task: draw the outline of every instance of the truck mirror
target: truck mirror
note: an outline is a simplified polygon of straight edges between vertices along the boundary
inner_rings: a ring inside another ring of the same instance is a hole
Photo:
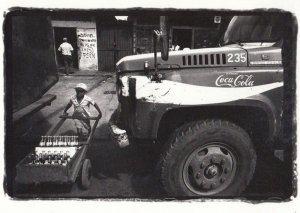
[[[161,80],[158,76],[157,71],[158,71],[157,54],[157,44],[159,43],[161,51],[161,58],[166,61],[167,60],[168,60],[169,43],[168,38],[167,19],[165,16],[160,16],[160,28],[159,30],[155,30],[153,31],[153,35],[154,43],[153,41],[154,59],[154,73],[152,77],[151,76],[151,81],[161,82]],[[146,72],[146,66],[144,66],[145,70]]]
[[[168,59],[169,47],[168,28],[167,17],[165,16],[160,16],[160,32],[161,34],[159,42],[160,46],[161,54],[161,58],[165,61],[169,60]]]

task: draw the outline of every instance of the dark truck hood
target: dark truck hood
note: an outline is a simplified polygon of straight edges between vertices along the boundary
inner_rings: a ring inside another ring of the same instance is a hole
[[[169,51],[169,58],[166,62],[161,59],[161,54],[157,52],[157,60],[159,64],[159,69],[182,68],[205,67],[226,67],[235,66],[239,67],[250,66],[268,66],[281,65],[281,49],[278,47],[269,47],[257,46],[253,47],[234,45],[221,47],[213,48],[208,48],[188,50],[176,51]],[[128,71],[140,71],[144,69],[144,62],[147,61],[150,67],[150,69],[154,69],[154,53],[145,54],[128,56],[121,59],[116,65],[119,72]],[[236,58],[242,56],[246,59],[241,60]],[[266,60],[265,62],[261,55],[266,55]]]

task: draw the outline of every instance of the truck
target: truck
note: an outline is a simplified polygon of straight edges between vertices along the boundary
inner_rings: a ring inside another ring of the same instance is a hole
[[[153,31],[154,53],[127,56],[121,59],[116,65],[116,85],[119,103],[119,107],[112,117],[110,125],[113,140],[121,147],[129,145],[133,142],[147,141],[159,144],[160,156],[158,160],[157,173],[164,189],[169,196],[182,197],[198,196],[211,197],[237,196],[242,193],[251,181],[256,167],[260,145],[265,144],[272,152],[285,149],[279,145],[282,140],[284,102],[283,93],[284,80],[283,51],[285,24],[281,16],[271,15],[267,16],[261,15],[233,16],[218,46],[211,48],[191,49],[179,51],[169,51],[168,27],[166,17],[160,17],[160,30]],[[156,45],[160,45],[161,53],[156,50]]]

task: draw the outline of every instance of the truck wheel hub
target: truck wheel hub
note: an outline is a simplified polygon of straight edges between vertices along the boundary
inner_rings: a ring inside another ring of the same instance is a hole
[[[217,165],[213,164],[209,165],[205,170],[205,174],[204,172],[206,178],[210,179],[218,175],[219,174],[219,170]]]
[[[183,168],[183,180],[188,189],[194,193],[200,195],[212,195],[222,191],[232,182],[234,176],[236,171],[237,159],[229,147],[222,143],[215,142],[199,148],[194,151],[188,156]]]

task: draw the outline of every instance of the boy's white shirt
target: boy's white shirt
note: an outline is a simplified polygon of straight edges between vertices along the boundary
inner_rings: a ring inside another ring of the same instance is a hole
[[[89,108],[90,104],[95,105],[95,101],[91,98],[89,96],[85,95],[84,96],[80,103],[78,101],[76,97],[76,95],[75,95],[71,97],[71,101],[74,107],[74,111],[75,111],[77,107],[81,107],[86,111],[89,116],[90,116]]]

